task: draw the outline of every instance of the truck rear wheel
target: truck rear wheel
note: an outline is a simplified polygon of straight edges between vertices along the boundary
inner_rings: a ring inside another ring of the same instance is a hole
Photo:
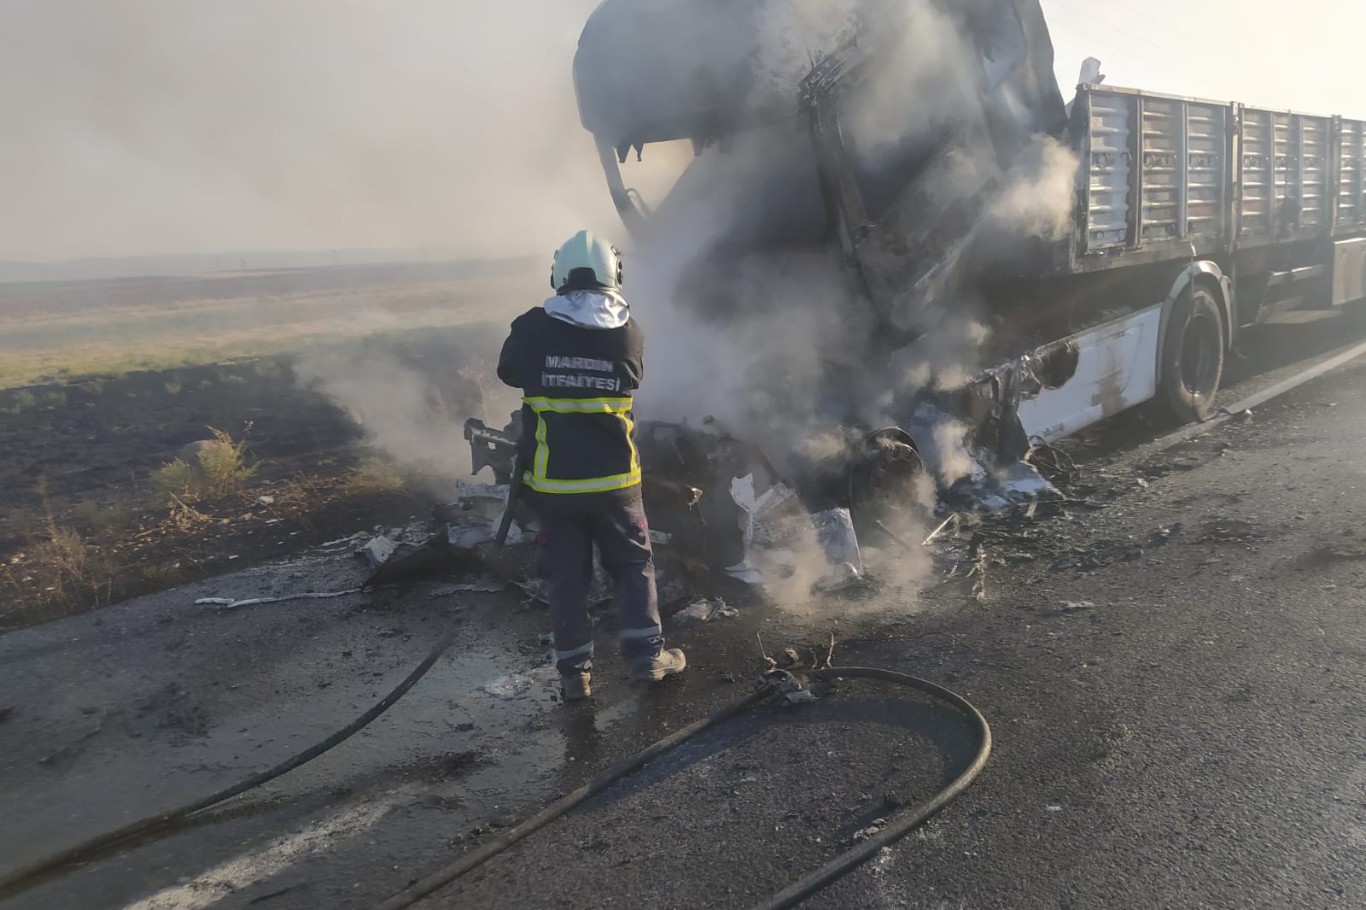
[[[1221,381],[1225,357],[1223,320],[1217,303],[1211,292],[1201,286],[1191,286],[1174,305],[1164,335],[1160,367],[1157,403],[1164,414],[1179,425],[1208,419]]]

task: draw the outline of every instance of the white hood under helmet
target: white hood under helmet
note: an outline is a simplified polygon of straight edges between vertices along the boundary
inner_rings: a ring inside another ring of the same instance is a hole
[[[570,290],[547,299],[544,304],[545,311],[553,317],[569,324],[592,329],[615,329],[625,326],[630,318],[630,307],[622,295],[615,290],[602,288]]]

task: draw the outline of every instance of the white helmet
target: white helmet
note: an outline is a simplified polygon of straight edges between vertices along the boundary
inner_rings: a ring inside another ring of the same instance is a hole
[[[572,284],[579,287],[597,286],[613,289],[621,288],[623,278],[623,269],[620,251],[610,243],[587,230],[582,230],[564,243],[554,255],[551,277],[551,287],[559,292]],[[581,270],[592,273],[590,277]]]

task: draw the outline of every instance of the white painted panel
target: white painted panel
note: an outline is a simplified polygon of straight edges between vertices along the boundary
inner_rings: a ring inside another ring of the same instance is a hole
[[[1366,238],[1336,242],[1333,269],[1333,306],[1339,306],[1366,298]]]
[[[1107,417],[1152,398],[1157,391],[1157,356],[1162,306],[1158,304],[1133,315],[1080,333],[1071,339],[1080,353],[1075,376],[1060,388],[1045,390],[1037,398],[1023,402],[1019,410],[1026,433],[1052,441],[1063,438]]]

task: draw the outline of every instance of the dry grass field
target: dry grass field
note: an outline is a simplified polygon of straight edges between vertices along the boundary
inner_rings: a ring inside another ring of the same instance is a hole
[[[457,438],[463,417],[483,414],[489,364],[511,316],[540,300],[540,272],[503,263],[383,266],[0,286],[0,568],[0,628],[12,628],[75,612],[255,560],[272,559],[309,544],[423,514],[439,496],[442,479],[468,470],[468,453],[452,443],[438,453],[435,475],[391,458],[362,417],[316,376],[318,372],[344,375],[381,364],[424,397],[413,421],[442,424],[442,439]],[[165,469],[182,445],[211,437],[216,429],[239,444],[249,471],[203,496],[181,496]],[[389,393],[381,378],[365,390],[383,406]]]

